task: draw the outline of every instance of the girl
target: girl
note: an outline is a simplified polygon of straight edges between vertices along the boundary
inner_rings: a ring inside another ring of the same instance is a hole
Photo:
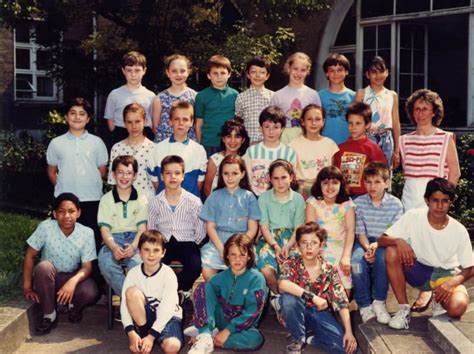
[[[363,102],[369,104],[372,111],[372,123],[367,133],[368,138],[379,145],[384,154],[389,167],[397,168],[400,162],[399,148],[398,143],[400,135],[400,126],[398,104],[398,97],[397,93],[384,87],[384,84],[389,74],[388,68],[383,58],[376,56],[372,60],[366,70],[366,77],[370,83],[365,89],[359,89],[354,100],[357,102]]]
[[[138,161],[138,171],[133,185],[138,192],[146,196],[150,200],[155,196],[154,189],[151,180],[146,172],[146,167],[153,151],[154,145],[152,141],[145,137],[144,132],[146,121],[146,114],[144,108],[139,104],[133,103],[126,106],[123,113],[124,117],[125,126],[129,134],[127,138],[117,143],[112,147],[109,166],[108,184],[115,185],[117,181],[113,178],[112,163],[116,157],[123,155],[131,155]]]
[[[261,195],[258,201],[262,215],[260,223],[261,231],[263,238],[257,243],[257,256],[258,254],[257,266],[263,274],[272,293],[278,294],[277,274],[279,274],[279,263],[283,261],[289,253],[287,246],[295,228],[304,222],[304,200],[301,195],[291,190],[290,186],[294,177],[294,173],[292,165],[287,160],[278,159],[271,163],[269,169],[270,181],[272,188]]]
[[[194,321],[199,329],[193,326],[186,329],[184,333],[191,336],[197,336],[196,340],[189,353],[193,354],[210,353],[214,351],[214,346],[223,347],[232,351],[243,351],[248,352],[258,350],[263,343],[263,336],[256,327],[263,310],[267,291],[264,278],[260,272],[254,268],[255,264],[255,254],[252,238],[247,235],[234,234],[226,242],[224,247],[223,256],[225,263],[229,268],[212,278],[209,282],[200,284],[195,291],[195,306]]]
[[[336,267],[338,271],[345,289],[348,291],[352,287],[350,262],[352,249],[354,241],[355,218],[354,203],[350,198],[346,187],[346,183],[342,173],[337,167],[332,166],[324,168],[320,171],[314,184],[311,190],[311,196],[307,201],[305,215],[306,222],[314,221],[324,228],[328,234],[328,238],[323,248],[323,255],[325,259]]]
[[[284,72],[288,75],[289,79],[288,85],[276,92],[273,96],[271,101],[271,105],[275,105],[282,109],[287,119],[286,126],[281,138],[281,142],[286,144],[295,137],[301,134],[300,120],[302,109],[307,105],[313,103],[321,106],[321,102],[318,92],[305,85],[305,79],[310,73],[312,62],[307,54],[300,52],[296,52],[288,58],[284,66]]]
[[[206,282],[220,270],[224,270],[228,268],[224,263],[224,244],[233,233],[244,233],[252,238],[256,235],[258,228],[258,221],[261,217],[260,210],[255,195],[249,191],[249,185],[245,170],[245,164],[242,158],[237,155],[229,155],[224,158],[219,167],[219,176],[217,188],[209,197],[206,201],[202,209],[200,216],[203,220],[207,222],[207,231],[210,241],[201,248],[202,274]]]
[[[211,156],[208,161],[206,176],[204,182],[203,191],[206,197],[210,195],[213,190],[217,187],[218,177],[217,171],[224,157],[229,155],[236,154],[240,156],[244,155],[249,145],[249,138],[243,122],[240,118],[234,118],[236,119],[226,121],[223,126],[221,134],[221,151],[212,155]]]
[[[192,66],[190,61],[186,56],[175,54],[165,58],[166,74],[171,82],[171,86],[158,94],[153,102],[152,119],[152,128],[155,133],[155,143],[162,141],[171,136],[173,131],[170,125],[170,111],[172,103],[178,100],[189,102],[194,106],[196,91],[186,86],[186,81],[192,70]],[[192,127],[187,136],[195,141],[196,137],[194,127]]]
[[[333,157],[339,150],[338,146],[332,139],[322,136],[321,132],[324,126],[325,122],[324,112],[321,106],[310,104],[303,109],[301,119],[301,123],[303,131],[303,135],[295,138],[290,142],[289,146],[295,150],[298,159],[296,172],[296,176],[298,183],[298,190],[305,200],[310,196],[310,190],[315,180],[318,173],[322,168],[333,164]]]

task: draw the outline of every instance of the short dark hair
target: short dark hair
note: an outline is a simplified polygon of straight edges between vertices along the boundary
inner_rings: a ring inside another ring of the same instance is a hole
[[[127,105],[126,105],[123,110],[123,118],[124,122],[125,122],[127,114],[130,113],[137,113],[141,115],[146,122],[146,114],[145,110],[143,106],[137,103],[132,103]]]
[[[323,70],[326,74],[327,71],[330,66],[335,66],[339,65],[343,67],[346,71],[350,71],[350,63],[348,59],[342,54],[336,53],[334,53],[329,55],[326,59],[323,64]]]
[[[138,244],[138,248],[140,251],[142,247],[145,242],[151,243],[152,244],[156,244],[160,245],[164,250],[166,246],[166,240],[165,238],[159,231],[155,230],[145,230],[140,236]]]
[[[161,170],[161,172],[162,174],[164,170],[167,165],[177,163],[175,164],[179,164],[182,168],[183,174],[185,171],[185,163],[182,157],[181,157],[177,155],[168,155],[162,159],[160,166]]]
[[[384,71],[388,70],[388,67],[386,61],[380,56],[377,56],[373,57],[366,67],[365,73],[366,72],[368,72],[372,70]]]
[[[259,126],[263,126],[263,122],[270,121],[275,124],[280,123],[283,129],[285,127],[286,123],[286,118],[284,113],[279,107],[275,106],[268,106],[260,113],[259,118]]]
[[[246,65],[246,72],[249,73],[251,66],[256,66],[261,68],[265,68],[269,74],[271,71],[271,64],[269,60],[263,57],[256,56],[249,60]]]
[[[79,106],[83,108],[86,112],[89,117],[93,116],[92,115],[92,108],[90,103],[85,99],[81,97],[77,97],[68,101],[66,105],[66,114],[70,109],[75,106]]]
[[[300,120],[303,122],[305,118],[306,115],[310,110],[315,109],[320,111],[322,115],[323,121],[325,121],[325,113],[324,109],[320,105],[314,104],[313,103],[305,106],[302,111]],[[303,123],[302,125],[301,123],[301,127],[303,131],[303,135],[306,135],[306,128]]]
[[[321,243],[323,243],[327,238],[327,234],[326,230],[316,223],[314,222],[308,222],[306,223],[301,225],[296,228],[295,235],[296,241],[298,244],[300,240],[303,235],[308,234],[314,233],[317,236]]]
[[[346,120],[348,120],[350,115],[355,115],[362,116],[366,125],[372,122],[372,111],[369,105],[363,102],[354,102],[354,103],[350,105],[347,109],[346,116]]]
[[[69,201],[73,203],[76,207],[77,209],[81,209],[80,205],[80,201],[78,197],[75,194],[71,193],[62,193],[55,198],[52,203],[52,208],[53,210],[57,210],[62,202],[65,201]]]
[[[255,266],[256,262],[256,258],[255,251],[253,244],[253,240],[247,235],[241,234],[234,234],[224,243],[224,261],[227,266],[230,266],[228,258],[229,251],[232,246],[237,246],[242,253],[246,253],[250,258],[245,266],[249,269]]]
[[[174,101],[171,105],[169,116],[170,119],[172,119],[174,112],[179,109],[188,110],[188,111],[190,114],[192,120],[194,120],[194,109],[192,104],[186,101],[180,100]]]
[[[232,72],[232,68],[230,60],[226,57],[221,55],[213,55],[213,56],[209,58],[207,65],[207,73],[209,73],[210,72],[212,68],[223,68],[227,69],[230,74]]]
[[[115,172],[118,167],[119,164],[126,166],[132,165],[133,170],[135,175],[138,171],[138,163],[136,159],[133,156],[129,155],[120,155],[115,158],[112,163],[112,171]]]
[[[363,172],[363,176],[366,180],[367,177],[374,176],[380,176],[386,182],[390,177],[390,172],[388,167],[384,162],[378,161],[372,161],[365,167]]]
[[[450,200],[454,201],[456,194],[456,189],[455,185],[444,178],[438,177],[431,180],[427,183],[426,189],[424,195],[424,199],[430,199],[431,195],[438,191],[444,194],[448,195]]]
[[[122,68],[124,68],[127,66],[140,66],[144,68],[145,70],[146,66],[146,57],[141,53],[137,51],[130,51],[122,57]]]
[[[432,124],[437,127],[440,125],[444,117],[444,109],[443,102],[441,98],[437,92],[432,91],[428,89],[419,89],[412,93],[412,95],[408,98],[405,106],[405,110],[409,119],[412,123],[416,125],[416,122],[413,116],[414,110],[414,104],[419,100],[423,101],[432,105],[434,115],[433,117]]]
[[[349,200],[349,193],[345,177],[344,176],[340,169],[334,166],[327,166],[320,170],[314,183],[311,189],[311,195],[317,199],[325,199],[322,192],[321,185],[322,181],[334,179],[340,181],[340,190],[336,198],[336,203],[342,203]]]
[[[237,135],[241,136],[243,138],[243,142],[241,146],[238,151],[239,156],[243,156],[247,150],[249,146],[250,140],[246,129],[242,119],[235,116],[235,118],[231,120],[227,120],[222,127],[221,134],[220,150],[225,152],[225,145],[222,138],[229,135],[234,131],[235,131]]]

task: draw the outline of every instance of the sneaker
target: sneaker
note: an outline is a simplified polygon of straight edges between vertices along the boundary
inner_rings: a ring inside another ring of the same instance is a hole
[[[286,350],[286,354],[300,354],[302,351],[304,347],[304,343],[295,339],[291,339],[293,340],[287,345]]]
[[[388,323],[388,327],[395,329],[408,329],[411,317],[411,313],[410,306],[408,305],[401,305],[399,311],[395,313]]]
[[[391,317],[386,308],[385,302],[383,301],[374,300],[372,304],[372,308],[378,322],[382,324],[386,324],[390,322]]]
[[[186,291],[180,290],[178,291],[179,303],[181,307],[184,303],[185,302],[191,299],[191,291]]]
[[[192,325],[183,330],[183,334],[190,337],[197,337],[199,334],[199,332],[198,328],[193,325]],[[211,334],[212,338],[213,337],[220,331],[216,328],[215,327]]]
[[[114,321],[119,322],[117,323],[122,323],[121,316],[121,312],[119,311],[114,311]]]
[[[188,354],[205,354],[212,353],[214,349],[213,340],[210,334],[206,333],[202,333],[197,336],[196,341],[188,352]]]
[[[270,303],[275,313],[278,314],[281,312],[281,308],[279,298],[280,300],[280,296],[279,294],[277,295],[271,295],[270,298]]]
[[[376,314],[374,312],[372,305],[368,305],[370,306],[363,307],[359,309],[360,315],[362,319],[362,322],[365,323],[372,319],[376,318]]]
[[[447,312],[442,306],[441,303],[439,303],[434,300],[432,302],[432,316],[438,316],[443,314]]]

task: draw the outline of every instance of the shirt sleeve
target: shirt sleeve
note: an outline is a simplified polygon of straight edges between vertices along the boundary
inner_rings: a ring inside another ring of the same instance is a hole
[[[114,96],[112,92],[108,95],[106,102],[106,104],[104,114],[104,118],[107,119],[112,119],[114,118],[115,104]]]
[[[355,211],[356,219],[356,226],[355,233],[358,234],[363,234],[367,235],[367,230],[366,228],[364,216],[363,209],[359,207],[356,207]]]
[[[112,222],[109,218],[109,215],[107,211],[108,209],[106,203],[106,199],[104,198],[107,198],[108,194],[105,194],[101,199],[99,203],[98,213],[97,217],[97,221],[99,228],[104,227],[109,228],[107,229],[112,230]]]
[[[138,201],[139,205],[139,208],[136,219],[136,225],[138,226],[142,224],[147,224],[148,214],[148,201],[146,195],[141,195],[143,196],[140,196]]]
[[[53,166],[58,166],[59,162],[59,160],[56,149],[56,143],[55,139],[53,139],[48,146],[46,154],[47,164]]]
[[[278,280],[287,280],[293,282],[295,282],[295,274],[296,270],[294,269],[295,267],[295,263],[293,258],[290,258],[283,262],[280,266],[280,272],[278,276]]]
[[[147,229],[150,230],[158,230],[159,212],[159,202],[157,197],[154,197],[149,204],[148,214]]]
[[[302,197],[297,199],[295,216],[294,219],[294,228],[295,228],[305,223],[305,202],[303,198]]]
[[[84,227],[87,238],[86,243],[85,241],[84,246],[81,250],[81,262],[83,263],[92,261],[96,259],[97,259],[97,255],[95,243],[94,233],[92,229],[88,227]]]
[[[201,146],[200,145],[199,156],[197,156],[197,157],[200,162],[199,167],[200,172],[199,170],[198,182],[200,182],[204,181],[207,169],[208,159],[207,160],[207,155],[204,148]]]
[[[253,193],[249,192],[248,191],[249,195],[248,205],[249,209],[248,218],[251,219],[256,220],[260,220],[262,216],[257,199]]]
[[[44,247],[46,240],[47,234],[46,225],[46,221],[42,221],[38,226],[31,236],[26,241],[28,245],[37,251],[39,251]]]
[[[316,90],[315,92],[314,103],[317,105],[322,106],[320,97],[318,92]]]
[[[196,239],[195,244],[200,244],[202,240],[206,237],[206,225],[205,223],[199,216],[203,206],[201,202],[200,201],[196,202],[196,203],[194,215],[194,221],[195,227],[194,225]]]
[[[242,97],[240,93],[237,97],[235,104],[235,115],[239,117],[243,117],[244,112],[242,104]]]
[[[194,106],[195,117],[203,119],[204,118],[205,110],[203,99],[202,91],[196,95]]]
[[[330,276],[329,274],[327,281],[329,282],[328,293],[327,291],[328,300],[332,307],[334,311],[338,311],[345,308],[348,308],[348,301],[347,296],[338,273],[334,267],[331,267]]]
[[[120,304],[120,309],[121,319],[124,329],[127,333],[132,330],[135,330],[132,319],[125,301],[126,297],[126,290],[133,285],[137,285],[137,281],[134,279],[136,275],[135,274],[134,269],[131,269],[126,276],[123,284],[121,298],[122,300]]]
[[[167,323],[171,320],[176,311],[176,307],[179,307],[178,288],[178,283],[177,278],[174,272],[170,267],[162,269],[167,271],[166,275],[166,279],[162,285],[163,287],[162,298],[156,312],[156,319],[152,326],[150,333],[156,338],[158,337],[165,327]]]
[[[116,183],[115,179],[113,176],[112,166],[113,160],[118,156],[117,144],[115,144],[112,148],[111,150],[109,163],[108,170],[108,178],[107,183],[110,185],[115,185]]]
[[[218,208],[216,194],[217,196],[217,191],[216,191],[212,193],[211,194],[205,202],[202,208],[199,216],[202,220],[216,223],[217,219],[217,212]]]
[[[463,236],[463,242],[460,242],[456,253],[460,264],[463,268],[468,268],[474,266],[474,255],[472,251],[472,248],[468,232],[467,231],[463,226],[462,229],[463,230],[459,230],[459,234]]]
[[[411,212],[408,212],[401,216],[400,219],[396,222],[383,233],[385,234],[392,237],[400,238],[405,240],[409,240],[410,236],[410,234],[409,229],[410,231],[409,225],[411,221]]]
[[[158,145],[155,144],[155,145],[149,155],[149,157],[146,170],[149,177],[152,182],[158,182],[159,180],[160,169],[160,165],[157,161],[159,155],[157,149]]]
[[[108,160],[108,154],[106,146],[102,139],[101,140],[98,136],[97,139],[97,165],[98,167],[107,166]]]
[[[269,202],[267,199],[267,192],[263,193],[258,200],[258,202],[261,213],[260,225],[265,225],[269,226],[270,222],[270,217],[268,207]],[[273,192],[268,192],[271,193]]]

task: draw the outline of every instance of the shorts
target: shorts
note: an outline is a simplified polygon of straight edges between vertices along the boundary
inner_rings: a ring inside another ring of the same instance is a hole
[[[458,269],[455,268],[451,269],[446,269],[438,267],[433,267],[425,265],[415,260],[415,263],[410,270],[405,272],[405,278],[408,283],[412,286],[417,288],[423,291],[428,291],[433,290],[441,285],[447,281],[458,273]]]
[[[181,348],[184,344],[184,339],[182,331],[182,320],[176,317],[172,317],[165,326],[163,330],[159,334],[156,338],[159,344],[168,338],[176,338],[181,342]],[[143,331],[147,332],[151,329],[153,325],[156,320],[156,310],[147,303],[145,306],[146,318],[146,324],[142,327]],[[137,326],[136,327],[137,333],[140,333]]]

